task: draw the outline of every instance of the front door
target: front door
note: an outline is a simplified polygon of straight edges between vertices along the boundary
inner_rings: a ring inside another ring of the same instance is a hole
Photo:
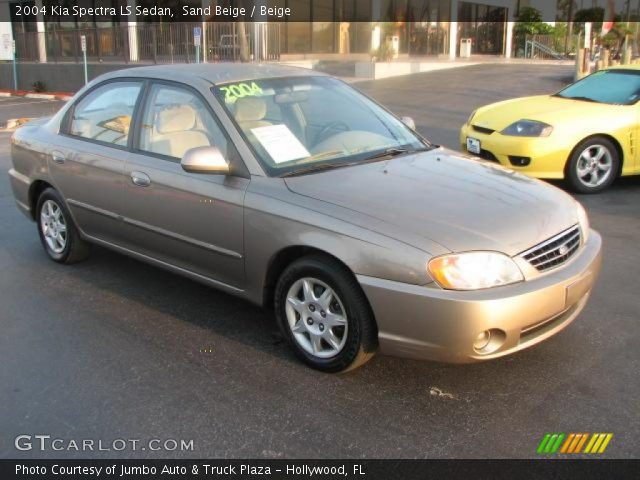
[[[190,272],[236,288],[242,288],[244,280],[243,221],[243,202],[249,179],[240,176],[190,173],[183,170],[179,162],[186,151],[192,148],[204,146],[216,146],[229,161],[238,161],[237,153],[230,140],[226,137],[205,101],[197,92],[179,84],[156,83],[151,85],[141,112],[142,116],[134,150],[125,165],[124,212],[125,246],[136,251]]]

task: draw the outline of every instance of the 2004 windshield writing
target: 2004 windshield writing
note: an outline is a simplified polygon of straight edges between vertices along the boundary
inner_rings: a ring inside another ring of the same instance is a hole
[[[261,95],[263,92],[261,88],[254,82],[249,83],[242,83],[225,86],[221,86],[219,89],[225,93],[225,101],[230,102],[236,99],[248,96],[252,96]]]

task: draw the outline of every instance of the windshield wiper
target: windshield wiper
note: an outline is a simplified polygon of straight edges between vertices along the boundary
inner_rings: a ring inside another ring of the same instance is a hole
[[[411,153],[431,150],[434,147],[425,147],[421,148],[409,148],[391,147],[365,158],[351,162],[337,163],[327,163],[310,166],[309,167],[292,171],[282,174],[281,177],[287,177],[307,174],[330,169],[340,168],[373,162],[383,158],[396,156]]]
[[[358,163],[361,163],[376,160],[382,158],[389,157],[393,157],[404,154],[417,152],[431,150],[427,147],[421,148],[409,148],[395,147],[391,147],[379,152],[365,158]]]
[[[304,168],[295,170],[282,174],[281,177],[286,177],[302,175],[319,171],[345,167],[353,165],[360,162],[353,162],[349,163],[327,163],[316,165],[311,166]]]

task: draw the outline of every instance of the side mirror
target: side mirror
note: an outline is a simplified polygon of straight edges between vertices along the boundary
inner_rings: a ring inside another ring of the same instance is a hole
[[[412,117],[404,116],[402,118],[401,116],[401,121],[407,126],[411,129],[414,130],[416,129],[415,123]]]
[[[204,146],[190,149],[185,153],[181,161],[181,166],[185,171],[193,173],[228,174],[230,170],[229,164],[217,147],[211,146]]]

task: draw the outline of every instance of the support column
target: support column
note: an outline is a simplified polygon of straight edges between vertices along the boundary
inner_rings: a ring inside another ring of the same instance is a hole
[[[129,16],[127,25],[128,29],[129,60],[129,61],[133,62],[137,62],[139,59],[138,36],[137,33],[137,21],[136,17],[134,13]],[[135,13],[136,0],[127,0],[127,5],[131,7],[131,11]]]
[[[449,27],[449,60],[455,60],[457,56],[457,44],[458,40],[457,36],[458,30],[458,22],[450,22]]]
[[[513,45],[513,29],[516,22],[506,22],[506,33],[505,50],[504,55],[507,59],[512,57]]]
[[[458,30],[458,0],[451,0],[451,7],[449,29],[449,60],[455,60],[457,56]]]
[[[42,13],[42,0],[35,0],[35,6],[37,7],[38,11],[36,18],[37,35],[38,53],[39,63],[47,63],[46,39],[44,17]]]
[[[202,63],[207,63],[207,56],[208,52],[207,45],[207,27],[208,27],[206,19],[203,14],[202,19],[202,30],[201,45],[201,49]],[[215,4],[209,0],[201,0],[201,7],[205,8],[210,5],[213,9],[215,6]]]

